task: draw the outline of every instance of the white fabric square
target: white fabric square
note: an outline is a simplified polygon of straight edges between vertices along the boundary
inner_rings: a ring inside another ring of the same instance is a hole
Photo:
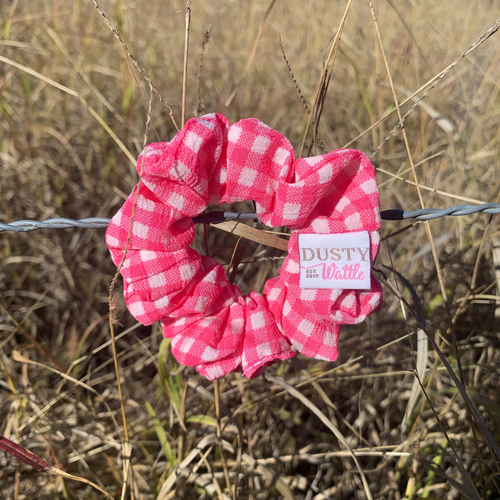
[[[120,210],[113,216],[112,221],[115,225],[120,226],[121,222],[122,215],[122,211]]]
[[[264,358],[266,356],[270,356],[271,354],[270,343],[266,342],[256,346],[256,351],[259,358],[260,359]]]
[[[191,264],[185,264],[180,267],[180,271],[181,279],[185,281],[186,281],[192,278],[194,274],[194,270]]]
[[[286,316],[290,313],[292,309],[290,303],[287,301],[285,301],[283,308],[283,315]]]
[[[267,295],[267,297],[266,297],[269,302],[274,302],[278,297],[280,293],[280,289],[278,288],[273,288]]]
[[[351,294],[345,297],[342,302],[341,305],[342,308],[349,309],[354,305],[355,301],[355,299],[353,295]]]
[[[337,344],[337,339],[336,335],[331,332],[330,332],[327,330],[323,339],[323,344],[324,344],[330,347],[335,347]]]
[[[297,204],[286,203],[284,204],[283,213],[283,218],[289,220],[295,220],[299,217],[301,205]]]
[[[288,258],[287,261],[286,271],[290,273],[291,274],[298,274],[300,271],[300,267],[298,263],[290,258]]]
[[[264,313],[260,311],[251,315],[250,320],[252,329],[256,330],[264,327],[265,325],[265,319],[263,314]]]
[[[155,149],[150,146],[146,146],[144,155],[145,160],[146,159],[152,156],[161,156],[163,152],[161,150]]]
[[[369,300],[369,304],[372,308],[378,306],[379,302],[380,304],[381,297],[378,295],[373,295],[373,297]]]
[[[186,322],[186,318],[184,317],[183,317],[176,320],[176,327],[182,327],[184,326]]]
[[[218,173],[218,179],[217,179],[220,184],[225,184],[227,180],[227,172],[225,168],[221,168],[219,172]]]
[[[346,229],[352,231],[361,229],[363,227],[362,224],[360,214],[357,212],[346,218],[344,222],[345,222]]]
[[[360,185],[360,188],[367,194],[378,192],[378,188],[375,179],[371,178]]]
[[[346,197],[342,197],[335,208],[337,211],[341,212],[350,204],[350,200]]]
[[[331,164],[326,164],[318,171],[319,179],[320,183],[323,184],[330,181],[332,177],[333,172]]]
[[[170,197],[168,201],[169,204],[174,208],[179,211],[181,211],[184,206],[186,202],[186,198],[179,194],[174,192]]]
[[[128,308],[131,314],[135,317],[143,315],[145,311],[144,310],[143,304],[140,302],[136,302],[131,304],[130,305],[129,303]]]
[[[257,136],[254,141],[251,151],[260,154],[265,154],[270,143],[270,138],[269,138],[265,136]]]
[[[242,318],[238,318],[231,321],[231,329],[234,335],[235,334],[239,334],[243,331],[244,323],[244,319]]]
[[[198,153],[199,150],[203,142],[203,138],[194,133],[195,132],[190,131],[186,136],[185,141],[185,145],[191,149],[194,153]]]
[[[153,260],[154,260],[158,257],[157,256],[156,252],[148,250],[140,250],[140,257],[142,261],[143,262],[147,262]]]
[[[210,326],[213,322],[217,320],[217,317],[215,316],[208,316],[199,321],[198,326],[205,328]]]
[[[198,118],[196,119],[197,123],[198,123],[211,130],[214,130],[214,126],[213,122],[206,120],[202,118]],[[210,113],[212,114],[204,115],[210,117],[214,117],[214,113]]]
[[[109,247],[119,247],[120,245],[120,240],[112,236],[108,235],[106,237],[106,241]]]
[[[148,226],[140,223],[138,222],[134,222],[133,225],[132,234],[136,236],[141,238],[146,239],[148,234]]]
[[[150,181],[145,179],[142,179],[143,184],[152,192],[155,192],[156,186],[157,188],[156,183]]]
[[[328,220],[324,219],[316,219],[312,221],[312,227],[315,232],[319,234],[326,234],[330,233],[330,229],[329,227]]]
[[[206,283],[216,283],[217,279],[217,268],[215,268],[207,274],[205,276],[203,279],[203,282]]]
[[[179,161],[178,160],[170,170],[169,174],[172,179],[177,179],[181,180],[185,178],[189,173],[189,168],[183,163]]]
[[[303,319],[298,325],[298,329],[301,333],[307,337],[309,337],[312,333],[314,329],[315,324],[307,320]]]
[[[206,368],[205,373],[206,371],[206,376],[211,380],[213,380],[221,377],[225,374],[221,366],[211,366]]]
[[[331,361],[331,358],[326,356],[323,356],[319,354],[317,354],[313,357],[317,360],[322,361]]]
[[[336,312],[332,313],[331,318],[335,321],[339,323],[342,323],[343,319],[342,312],[340,311],[334,311]]]
[[[241,185],[250,187],[251,186],[252,186],[257,175],[257,171],[247,168],[243,168],[240,175],[238,182]]]
[[[312,157],[304,158],[305,162],[311,166],[313,166],[323,160],[323,157],[321,156],[315,156],[317,157]]]
[[[234,125],[230,127],[228,135],[228,141],[233,143],[237,143],[239,140],[242,130],[240,127]]]
[[[195,339],[188,337],[184,339],[178,350],[183,353],[188,353],[190,350],[195,341]]]
[[[155,209],[155,203],[151,200],[148,199],[141,195],[138,198],[137,203],[137,207],[143,210],[150,211],[148,212],[153,212]]]
[[[170,302],[168,296],[164,296],[154,302],[155,307],[159,309],[161,309],[167,306],[169,303]]]
[[[270,196],[272,196],[274,192],[278,189],[279,183],[276,179],[269,179],[268,182],[266,189],[266,193]]]
[[[163,286],[166,284],[165,277],[163,273],[153,275],[149,277],[148,281],[151,288],[158,288]]]
[[[217,359],[218,355],[218,350],[215,349],[210,346],[207,346],[201,358],[202,361],[207,362],[213,361]]]
[[[199,297],[195,306],[195,311],[201,313],[206,311],[208,303],[209,303],[210,299],[210,297],[201,295],[203,296]]]
[[[290,156],[290,152],[285,149],[280,147],[276,150],[272,161],[281,166],[283,166],[287,160]]]

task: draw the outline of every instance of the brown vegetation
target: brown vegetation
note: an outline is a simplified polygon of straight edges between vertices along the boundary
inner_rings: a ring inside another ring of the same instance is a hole
[[[104,496],[91,485],[75,481],[68,474],[86,479],[120,499],[125,482],[127,499],[257,498],[337,499],[498,498],[500,462],[481,426],[500,442],[500,343],[496,267],[500,266],[497,216],[479,215],[417,223],[393,236],[409,222],[384,222],[378,267],[388,278],[384,307],[361,325],[342,328],[338,362],[328,363],[301,357],[271,367],[264,376],[249,381],[234,373],[214,385],[174,361],[159,328],[137,325],[124,306],[119,280],[116,289],[116,336],[129,444],[122,448],[125,436],[108,326],[108,290],[115,272],[104,241],[104,231],[83,229],[0,234],[0,433],[39,456],[39,460],[0,440],[0,474],[0,499],[96,499]],[[400,130],[376,150],[414,101],[410,101],[373,129],[368,129],[401,102],[453,62],[496,22],[499,2],[375,1],[382,51],[368,1],[219,1],[192,2],[185,117],[218,110],[232,121],[253,115],[286,135],[299,153],[307,128],[304,156],[349,145],[375,156],[382,208],[421,209],[414,173],[426,208],[500,200],[500,34],[491,35],[448,73],[405,121],[406,141]],[[113,216],[137,180],[133,160],[141,151],[151,89],[90,1],[14,0],[0,3],[0,222],[57,217]],[[99,5],[181,124],[186,1],[105,0]],[[235,281],[245,293],[258,289],[279,271],[282,251],[242,238]],[[482,420],[472,413],[433,348],[417,338],[418,323],[401,305],[398,293],[416,309],[411,294],[389,269],[393,268],[412,284],[423,307],[428,330],[463,383]],[[149,141],[167,141],[176,131],[169,110],[154,93]],[[227,265],[238,237],[208,226],[208,247]],[[426,396],[414,380],[417,362]],[[233,210],[251,211],[251,204],[237,204]],[[318,88],[323,89],[321,105],[314,106]],[[196,246],[205,248],[201,226]],[[316,128],[320,138],[311,143]]]

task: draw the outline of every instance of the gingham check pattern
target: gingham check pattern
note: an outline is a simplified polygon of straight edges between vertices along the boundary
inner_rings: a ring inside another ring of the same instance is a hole
[[[144,325],[160,320],[166,337],[172,338],[172,352],[180,363],[196,367],[201,374],[212,380],[233,371],[241,370],[249,378],[256,376],[266,365],[295,356],[291,345],[306,356],[335,361],[340,324],[359,323],[380,306],[382,299],[381,286],[372,275],[370,291],[299,289],[298,233],[340,233],[369,230],[372,261],[377,257],[380,221],[378,190],[372,165],[363,153],[353,150],[339,150],[317,157],[294,160],[294,152],[287,138],[255,119],[245,119],[231,126],[225,117],[217,113],[190,119],[171,142],[150,144],[138,159],[137,168],[143,179],[112,220],[106,234],[106,240],[116,266],[121,262],[126,246],[137,188],[137,200],[128,250],[122,270],[126,303],[131,313]],[[288,253],[278,277],[268,280],[263,295],[253,292],[244,297],[237,286],[229,284],[221,265],[211,258],[200,255],[190,247],[195,235],[192,218],[205,210],[209,204],[230,203],[249,199],[255,200],[258,215],[266,225],[292,227]]]

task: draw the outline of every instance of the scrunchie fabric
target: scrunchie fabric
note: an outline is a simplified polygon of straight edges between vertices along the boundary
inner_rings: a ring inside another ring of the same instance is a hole
[[[149,144],[138,158],[137,168],[142,180],[112,220],[105,236],[115,265],[121,262],[127,242],[134,203],[137,199],[127,254],[121,271],[127,308],[139,322],[148,325],[160,320],[165,336],[171,338],[172,353],[181,364],[196,367],[199,373],[212,380],[234,371],[241,371],[249,378],[256,376],[266,365],[295,356],[292,345],[304,355],[323,360],[336,361],[340,324],[358,324],[381,305],[382,293],[379,282],[371,274],[369,290],[301,289],[300,285],[298,234],[323,234],[368,231],[370,242],[371,263],[378,253],[380,220],[378,190],[372,165],[364,154],[355,150],[337,150],[321,156],[294,160],[294,149],[285,137],[256,119],[244,119],[232,125],[221,114],[210,114],[203,117],[190,119],[171,142]],[[209,204],[232,203],[250,199],[255,200],[258,216],[267,226],[286,226],[292,229],[287,255],[278,277],[267,280],[263,294],[253,292],[244,297],[238,286],[230,284],[222,266],[211,257],[202,256],[190,247],[196,234],[192,218],[203,212]]]

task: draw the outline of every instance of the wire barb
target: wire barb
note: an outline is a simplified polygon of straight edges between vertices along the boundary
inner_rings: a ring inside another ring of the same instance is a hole
[[[429,208],[413,211],[407,211],[400,209],[390,209],[381,212],[381,220],[405,220],[409,219],[426,220],[431,220],[447,216],[463,216],[477,213],[500,214],[500,203],[487,203],[479,205],[462,204],[443,209]],[[15,232],[27,232],[39,229],[63,229],[75,227],[90,229],[97,229],[109,227],[110,219],[102,217],[93,217],[77,220],[62,218],[54,218],[43,221],[25,220],[17,221],[6,224],[0,222],[0,233],[8,231]],[[263,224],[256,213],[242,213],[213,211],[193,217],[193,223],[214,224],[237,220],[253,220],[261,224]]]

